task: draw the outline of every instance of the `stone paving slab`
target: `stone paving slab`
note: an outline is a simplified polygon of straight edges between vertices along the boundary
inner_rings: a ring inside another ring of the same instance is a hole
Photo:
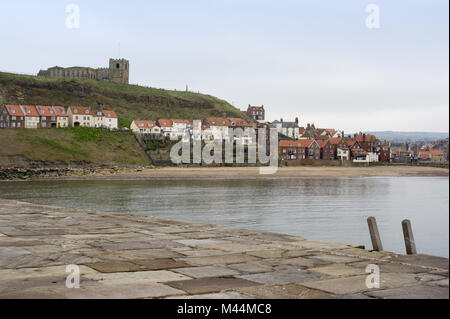
[[[258,285],[260,284],[255,282],[239,278],[227,277],[213,277],[211,278],[204,278],[189,280],[167,282],[166,284],[176,289],[182,290],[190,294],[201,294],[205,293],[218,292],[229,289],[233,289]]]
[[[228,265],[229,268],[236,270],[244,274],[256,273],[260,273],[269,272],[273,270],[273,268],[269,266],[262,264],[258,261],[254,261],[250,262],[233,264]]]
[[[132,284],[155,283],[161,283],[180,280],[186,280],[192,278],[170,271],[163,270],[159,271],[149,271],[127,272],[106,273],[102,273],[90,274],[82,277],[84,278],[97,281],[102,284],[107,285]]]
[[[202,267],[191,267],[174,269],[175,272],[194,278],[217,277],[219,277],[239,275],[240,273],[234,270],[221,266],[204,266]]]
[[[403,263],[407,264],[420,266],[425,267],[448,270],[449,268],[449,262],[447,258],[419,254],[415,255],[403,255],[397,256],[392,258],[391,261],[399,263]]]
[[[324,291],[335,294],[350,294],[364,292],[370,290],[366,285],[366,281],[367,275],[360,276],[342,277],[340,278],[317,281],[306,282],[301,284],[307,287]],[[381,274],[380,279],[380,289],[384,289],[409,285],[417,284],[418,282],[412,274],[400,274],[397,273],[393,274]]]
[[[34,204],[0,199],[0,298],[180,298],[191,299],[292,298],[407,298],[420,296],[426,298],[448,298],[448,259],[423,255],[404,256],[388,252],[370,252],[351,244],[341,243],[309,241],[301,237],[263,232],[167,220],[130,214],[104,213]],[[369,263],[379,265],[381,273],[381,289],[370,289],[365,286],[366,276],[365,269]],[[80,267],[81,274],[80,289],[68,289],[65,285],[67,275],[65,267],[73,263]]]
[[[331,295],[325,292],[305,287],[298,284],[292,283],[288,284],[278,285],[266,285],[240,288],[236,290],[238,292],[251,297],[251,298],[264,299],[312,299],[323,298]]]
[[[347,265],[343,264],[333,264],[314,268],[310,268],[309,270],[315,272],[329,275],[337,277],[347,276],[360,275],[365,273],[365,271],[360,269],[356,269]]]
[[[228,292],[214,293],[207,294],[189,295],[176,296],[166,297],[166,299],[217,299],[222,299],[226,300],[231,299],[252,299],[252,297],[238,292],[232,291]]]
[[[365,270],[368,264],[376,264],[379,268],[381,273],[389,272],[390,273],[423,273],[427,269],[420,266],[408,265],[397,263],[384,261],[380,262],[368,261],[358,262],[347,264],[351,267],[357,268],[363,270]]]
[[[306,270],[300,269],[291,269],[287,270],[284,270],[272,272],[255,274],[243,275],[237,277],[257,282],[263,284],[278,284],[295,283],[299,283],[316,279],[323,278],[331,278],[331,276]]]
[[[244,254],[224,254],[223,255],[215,256],[192,257],[182,258],[178,259],[192,265],[203,266],[209,265],[226,264],[232,264],[258,260],[258,258]]]
[[[441,287],[433,287],[425,285],[418,285],[414,286],[402,287],[397,288],[371,292],[365,293],[369,296],[377,298],[386,299],[449,299],[449,290],[445,288]]]

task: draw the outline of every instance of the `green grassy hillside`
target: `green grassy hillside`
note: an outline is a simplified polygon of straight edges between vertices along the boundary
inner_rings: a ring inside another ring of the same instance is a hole
[[[42,77],[21,75],[0,72],[0,105],[7,104],[40,105],[60,105],[64,106],[75,105],[90,106],[95,109],[100,108],[115,110],[120,118],[120,124],[124,126],[129,125],[133,119],[152,120],[163,118],[201,119],[210,116],[240,117],[250,121],[243,113],[228,103],[213,96],[188,92],[157,89],[133,85],[125,85],[99,81],[85,80],[73,80],[55,79]]]
[[[76,127],[78,128],[50,129],[0,129],[0,164],[8,158],[23,158],[33,161],[73,163],[88,163],[111,166],[114,165],[139,165],[143,166],[151,164],[148,157],[138,144],[134,136],[131,132],[116,132],[91,128]]]

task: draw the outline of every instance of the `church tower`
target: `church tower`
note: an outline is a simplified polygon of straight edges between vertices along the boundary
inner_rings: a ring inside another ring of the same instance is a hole
[[[110,59],[109,66],[109,73],[110,81],[113,82],[123,84],[129,84],[129,61],[124,59]]]

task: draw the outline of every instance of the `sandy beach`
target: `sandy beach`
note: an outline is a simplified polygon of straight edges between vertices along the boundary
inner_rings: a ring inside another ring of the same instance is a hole
[[[149,169],[145,169],[141,171],[131,170],[121,170],[112,174],[108,173],[78,176],[71,176],[57,177],[56,179],[72,180],[77,179],[87,180],[94,179],[118,180],[163,179],[255,179],[259,178],[266,179],[313,177],[343,177],[347,176],[362,177],[390,176],[395,177],[409,176],[424,177],[449,177],[449,170],[444,168],[426,167],[398,166],[349,167],[311,167],[281,167],[275,174],[267,175],[260,174],[259,168],[253,167],[228,167],[206,168],[182,168],[172,167]]]

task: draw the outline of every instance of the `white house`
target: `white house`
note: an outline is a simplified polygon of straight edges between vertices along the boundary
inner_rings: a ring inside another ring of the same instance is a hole
[[[364,157],[357,157],[353,159],[353,162],[356,163],[365,163],[378,162],[379,160],[379,156],[377,153],[371,152],[366,152],[366,156]]]
[[[118,118],[115,112],[110,110],[102,110],[103,118],[103,127],[111,130],[118,129]]]
[[[212,139],[216,140],[218,139],[223,140],[227,140],[229,137],[229,127],[231,127],[231,123],[229,119],[223,118],[218,118],[213,117],[209,118],[205,118],[204,123],[207,127],[208,125],[209,131],[207,134],[211,140]]]
[[[54,109],[57,116],[57,127],[63,128],[69,126],[69,119],[68,114],[63,106],[53,106],[53,110]]]
[[[93,122],[94,112],[87,107],[77,106],[71,106],[68,108],[69,126],[74,127],[82,126],[85,127],[93,127]]]
[[[147,121],[135,120],[130,124],[130,129],[134,132],[140,134],[161,134],[161,128],[156,125],[158,124],[154,121]]]
[[[37,111],[35,106],[28,105],[26,106],[20,105],[20,107],[22,111],[25,116],[25,128],[36,128],[40,127],[40,116]]]
[[[350,160],[350,150],[348,149],[337,148],[337,158],[340,160]]]
[[[192,133],[192,125],[193,127],[192,121],[186,120],[175,119],[171,119],[172,125],[172,129],[170,133],[170,139],[175,140],[183,137],[186,131],[188,131],[191,135]]]

